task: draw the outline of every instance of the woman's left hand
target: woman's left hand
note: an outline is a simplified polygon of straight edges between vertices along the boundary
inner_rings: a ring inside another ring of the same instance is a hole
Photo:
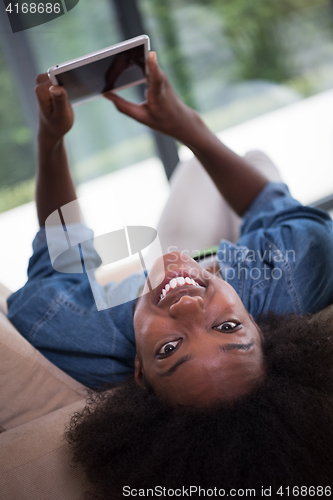
[[[191,138],[191,130],[195,124],[197,113],[183,103],[174,90],[166,75],[159,67],[156,58],[156,52],[150,52],[148,62],[149,74],[147,80],[146,101],[140,104],[133,103],[124,99],[112,91],[103,95],[113,102],[119,111],[125,114],[157,131],[170,135],[181,141],[186,143],[188,138]]]

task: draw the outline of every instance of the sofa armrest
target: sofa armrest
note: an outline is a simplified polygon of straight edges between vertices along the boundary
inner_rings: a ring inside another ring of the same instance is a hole
[[[79,500],[87,488],[86,482],[83,471],[77,467],[73,467],[71,461],[71,452],[63,436],[67,423],[74,412],[82,410],[85,404],[85,400],[77,402],[30,422],[0,434],[0,500]]]
[[[24,339],[6,317],[0,312],[0,427],[7,430],[26,423],[81,399],[86,396],[86,388],[54,365],[33,347],[28,341]]]
[[[7,299],[12,293],[6,286],[0,283],[0,312],[7,314]]]

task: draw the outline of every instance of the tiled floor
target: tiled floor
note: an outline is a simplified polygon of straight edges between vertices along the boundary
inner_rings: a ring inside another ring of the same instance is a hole
[[[220,138],[240,155],[251,149],[261,149],[271,156],[280,169],[283,179],[290,187],[292,194],[304,203],[310,203],[333,192],[333,89],[280,109],[222,132]],[[154,227],[168,195],[168,184],[160,161],[155,158],[103,177],[80,186],[79,197],[87,197],[81,201],[87,224],[100,231],[101,227],[107,227],[110,215],[104,202],[110,195],[110,190],[121,195],[127,211],[135,215],[137,219]],[[13,290],[23,285],[26,278],[26,269],[31,250],[31,242],[38,227],[34,204],[30,203],[0,215],[1,242],[0,257],[0,281]],[[186,159],[191,153],[183,147],[180,153],[182,159]]]

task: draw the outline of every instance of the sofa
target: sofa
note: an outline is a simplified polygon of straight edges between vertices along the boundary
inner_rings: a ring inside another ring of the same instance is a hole
[[[4,311],[4,301],[2,301],[2,312],[0,312],[0,500],[78,500],[86,488],[83,471],[72,465],[70,451],[63,437],[65,428],[74,412],[81,410],[85,406],[86,388],[52,364],[22,337],[5,316]]]

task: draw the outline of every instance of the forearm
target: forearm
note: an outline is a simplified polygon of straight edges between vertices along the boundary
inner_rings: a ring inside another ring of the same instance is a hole
[[[47,218],[51,213],[70,202],[76,200],[76,193],[75,188],[69,167],[65,144],[63,138],[57,141],[52,139],[41,131],[38,134],[38,161],[36,179],[36,201],[38,217],[40,226],[44,226]],[[79,208],[72,210],[70,221],[66,220],[66,222],[80,222],[80,217]]]
[[[190,127],[186,127],[186,132],[178,133],[179,137],[175,137],[182,141],[196,156],[212,179],[221,194],[238,215],[242,215],[265,186],[268,182],[267,178],[250,165],[242,158],[225,146],[205,125],[197,113],[189,109],[189,114],[192,115],[189,119]]]
[[[47,74],[39,74],[36,79],[37,84],[35,91],[37,97],[39,112],[39,126],[37,139],[38,153],[38,158],[36,178],[36,200],[38,216],[40,226],[44,226],[46,220],[50,214],[64,205],[76,200],[76,194],[74,184],[70,172],[64,140],[64,136],[72,127],[74,120],[74,114],[65,90],[61,87],[50,87],[51,83]],[[77,203],[69,217],[66,216],[66,223],[80,221],[80,213]]]

